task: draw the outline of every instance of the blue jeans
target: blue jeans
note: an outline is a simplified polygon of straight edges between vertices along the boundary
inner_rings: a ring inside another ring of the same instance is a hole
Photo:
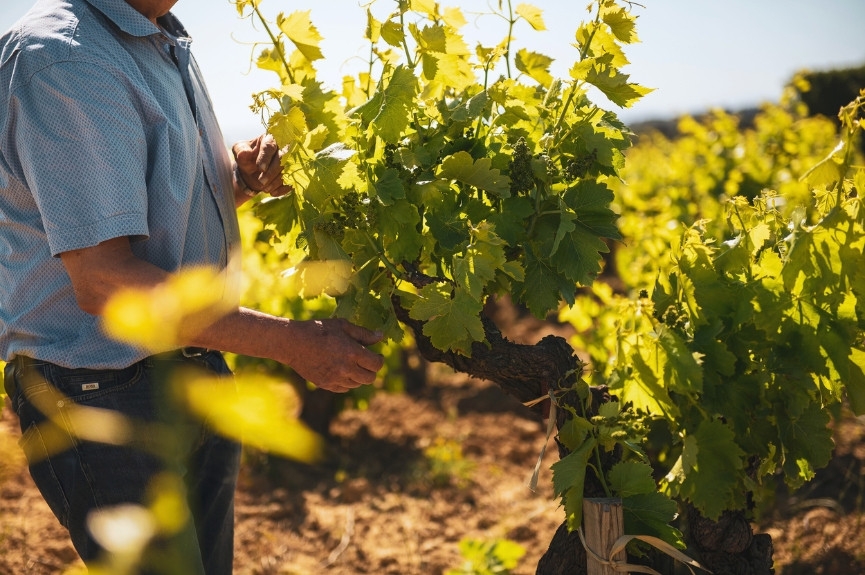
[[[125,504],[153,506],[155,499],[166,492],[158,486],[174,485],[182,503],[149,543],[133,574],[224,575],[232,573],[234,514],[234,496],[240,460],[240,445],[215,434],[203,423],[186,414],[176,396],[177,385],[170,375],[179,367],[197,366],[224,377],[233,377],[220,352],[205,351],[194,357],[178,352],[154,356],[121,370],[70,369],[20,356],[5,366],[5,389],[20,420],[22,433],[21,444],[28,460],[31,476],[58,520],[68,529],[73,545],[86,564],[103,565],[108,555],[86,526],[90,513]],[[117,428],[122,437],[105,439],[97,434],[113,429],[93,413],[121,415],[107,418],[127,424]],[[87,431],[88,425],[101,427]],[[78,406],[98,409],[82,410]]]

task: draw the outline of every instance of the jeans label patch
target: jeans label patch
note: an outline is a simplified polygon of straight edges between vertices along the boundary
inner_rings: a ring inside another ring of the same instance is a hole
[[[98,382],[96,383],[86,383],[81,385],[81,387],[82,391],[89,391],[98,390],[99,388],[99,384]]]

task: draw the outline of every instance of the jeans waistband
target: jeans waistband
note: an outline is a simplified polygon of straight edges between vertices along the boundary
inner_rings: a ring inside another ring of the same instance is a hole
[[[221,354],[218,350],[213,350],[208,348],[188,346],[150,356],[135,363],[151,363],[162,360],[172,360],[181,361],[185,359],[200,360],[204,360],[212,355]],[[16,355],[14,359],[10,362],[15,364],[21,369],[40,364],[49,364],[50,362],[43,360],[35,359],[22,355]],[[136,364],[122,368],[114,368],[118,370],[128,369]],[[104,368],[108,371],[112,368]]]

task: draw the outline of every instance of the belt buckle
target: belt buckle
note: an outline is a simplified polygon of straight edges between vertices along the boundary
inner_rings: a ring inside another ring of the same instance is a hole
[[[209,351],[207,348],[199,347],[182,347],[180,350],[183,357],[188,358],[198,358],[204,355]]]

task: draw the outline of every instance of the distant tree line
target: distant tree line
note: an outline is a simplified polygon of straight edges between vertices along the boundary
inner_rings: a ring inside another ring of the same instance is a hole
[[[865,65],[857,67],[802,73],[803,78],[808,82],[810,88],[806,91],[797,90],[798,96],[807,107],[811,115],[823,115],[836,121],[840,108],[848,104],[858,96],[861,89],[865,88]],[[637,134],[653,131],[659,131],[670,139],[678,136],[678,118],[668,118],[634,123],[630,127]],[[744,129],[750,127],[759,110],[755,107],[733,112],[740,118],[740,127]],[[865,141],[861,144],[865,150]]]

